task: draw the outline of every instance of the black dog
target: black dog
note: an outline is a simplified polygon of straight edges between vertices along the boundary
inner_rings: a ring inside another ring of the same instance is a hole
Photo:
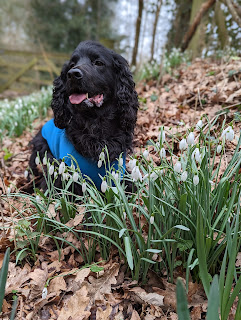
[[[138,108],[138,99],[133,79],[126,60],[118,54],[93,41],[85,41],[80,43],[74,51],[69,62],[65,63],[62,69],[61,75],[55,79],[51,106],[54,113],[54,125],[58,128],[63,129],[67,138],[81,156],[97,164],[100,154],[105,146],[107,147],[110,160],[112,163],[121,153],[126,154],[127,150],[132,150],[132,143]],[[52,149],[40,131],[32,141],[33,149],[29,165],[35,175],[39,174],[35,161],[38,154],[42,160],[47,151],[47,155],[51,161],[54,157],[51,151]]]

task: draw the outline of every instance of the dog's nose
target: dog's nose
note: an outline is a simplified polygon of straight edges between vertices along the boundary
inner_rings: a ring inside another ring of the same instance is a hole
[[[79,69],[77,68],[73,68],[69,70],[67,74],[68,78],[71,79],[82,79],[83,75],[82,71]]]

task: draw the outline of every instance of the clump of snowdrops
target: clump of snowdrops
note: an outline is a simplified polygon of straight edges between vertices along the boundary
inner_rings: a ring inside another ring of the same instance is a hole
[[[113,247],[117,250],[120,256],[127,263],[133,279],[145,281],[149,269],[155,270],[158,274],[165,273],[170,281],[174,281],[174,271],[178,268],[186,272],[187,284],[191,275],[194,280],[201,280],[208,295],[212,277],[222,272],[221,267],[224,258],[229,261],[231,253],[237,255],[240,245],[239,241],[232,242],[234,231],[240,226],[236,218],[239,211],[241,189],[239,168],[241,163],[240,136],[236,138],[232,125],[227,126],[223,123],[220,132],[216,133],[214,127],[217,123],[218,117],[211,123],[201,120],[181,139],[161,129],[157,142],[152,141],[150,149],[144,149],[139,157],[134,156],[128,163],[129,173],[122,174],[123,159],[119,157],[119,169],[115,171],[109,167],[108,150],[104,150],[100,155],[98,165],[106,165],[107,175],[102,178],[101,191],[97,190],[92,181],[81,173],[74,159],[70,168],[63,162],[50,162],[46,159],[35,158],[38,165],[47,167],[46,180],[49,189],[44,193],[36,188],[36,196],[30,197],[34,209],[27,219],[28,225],[21,225],[21,231],[31,244],[26,250],[31,251],[32,256],[36,255],[39,238],[35,235],[40,233],[52,238],[59,247],[59,242],[70,244],[67,235],[72,234],[79,240],[80,248],[72,245],[82,256],[86,263],[94,262],[97,249],[103,259],[108,259]],[[226,157],[225,147],[236,139],[236,147],[229,163]],[[128,180],[133,183],[133,192],[126,192],[124,180]],[[54,185],[55,179],[62,179],[63,189],[57,189]],[[74,184],[84,193],[80,196],[74,195]],[[69,224],[68,222],[82,216],[78,224]],[[154,163],[151,153],[159,157],[159,164]],[[35,228],[34,237],[30,236],[30,228]],[[232,253],[226,248],[236,245]],[[174,153],[174,145],[178,145],[178,152]],[[19,195],[23,203],[25,196]],[[24,213],[19,211],[20,217]],[[31,173],[26,171],[25,176]]]
[[[52,86],[45,88],[44,87],[39,91],[27,96],[21,97],[11,101],[7,99],[0,101],[0,140],[5,136],[20,136],[25,129],[32,126],[33,120],[37,118],[46,117],[47,113],[47,109],[49,108],[52,94]]]

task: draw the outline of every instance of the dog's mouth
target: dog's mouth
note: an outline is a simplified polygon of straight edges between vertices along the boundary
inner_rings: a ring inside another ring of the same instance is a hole
[[[70,99],[71,104],[78,105],[82,103],[84,101],[89,107],[93,107],[94,105],[100,108],[103,103],[104,98],[103,94],[99,94],[95,96],[90,97],[89,98],[88,93],[74,93],[69,96],[69,101]]]

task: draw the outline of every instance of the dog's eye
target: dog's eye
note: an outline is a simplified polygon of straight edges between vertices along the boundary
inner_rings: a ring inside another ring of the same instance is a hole
[[[98,60],[95,60],[94,63],[94,65],[99,66],[104,66],[105,65],[102,61]]]
[[[72,61],[69,65],[69,67],[70,69],[74,67],[75,65],[74,61],[73,63]]]

